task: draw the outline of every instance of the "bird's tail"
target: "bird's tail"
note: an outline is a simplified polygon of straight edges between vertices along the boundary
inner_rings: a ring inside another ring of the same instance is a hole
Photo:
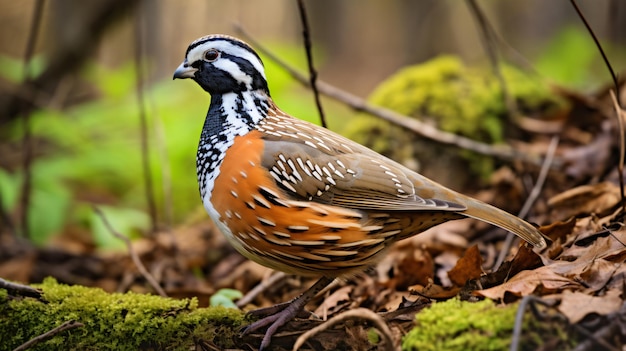
[[[496,226],[513,233],[531,244],[537,249],[544,249],[547,245],[542,233],[529,223],[519,218],[500,209],[475,199],[466,197],[465,202],[467,206],[467,210],[460,212],[460,214],[489,223]]]

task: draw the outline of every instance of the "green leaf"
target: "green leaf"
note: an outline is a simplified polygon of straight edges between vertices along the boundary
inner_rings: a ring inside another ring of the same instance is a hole
[[[148,230],[150,223],[149,216],[144,212],[135,209],[104,206],[98,206],[114,231],[130,238],[135,237],[142,231]],[[91,218],[91,227],[95,241],[100,248],[118,250],[125,249],[125,244],[123,240],[116,237],[106,225],[101,217],[93,210]]]
[[[219,290],[213,295],[210,298],[210,306],[214,307],[219,306],[223,306],[229,308],[237,308],[236,304],[233,301],[244,296],[240,291],[233,289],[228,289],[224,288]]]

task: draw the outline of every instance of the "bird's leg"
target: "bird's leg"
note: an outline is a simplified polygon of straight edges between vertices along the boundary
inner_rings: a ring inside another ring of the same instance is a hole
[[[309,289],[291,301],[267,308],[252,311],[248,314],[255,316],[264,316],[262,319],[258,320],[246,327],[242,331],[242,336],[269,325],[262,340],[259,350],[263,350],[269,346],[272,337],[279,328],[297,316],[307,303],[318,293],[332,282],[335,278],[326,277],[322,277]]]
[[[286,302],[277,304],[269,307],[256,309],[251,311],[247,312],[247,315],[255,318],[260,319],[268,316],[273,315],[283,310],[288,307],[288,306],[293,300]],[[308,318],[308,316],[314,314],[303,309],[295,316],[301,318]]]

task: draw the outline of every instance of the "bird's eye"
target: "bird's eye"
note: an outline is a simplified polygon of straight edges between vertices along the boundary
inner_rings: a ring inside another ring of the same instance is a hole
[[[215,61],[219,56],[219,51],[215,49],[209,49],[209,50],[205,52],[204,56],[207,61]]]

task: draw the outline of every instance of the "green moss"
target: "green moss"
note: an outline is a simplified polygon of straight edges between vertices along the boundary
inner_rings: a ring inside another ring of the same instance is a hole
[[[402,350],[418,350],[422,351],[437,350],[458,351],[465,350],[509,350],[511,342],[515,319],[519,304],[497,305],[489,299],[473,303],[456,299],[435,303],[429,308],[422,311],[416,315],[416,326],[403,338]],[[550,318],[550,311],[545,309],[543,318],[535,318],[534,314],[530,311],[525,314],[522,324],[522,332],[518,349],[523,351],[540,349],[550,344],[552,349],[571,350],[582,337],[568,330],[569,324],[563,320]]]
[[[435,125],[442,130],[485,142],[496,143],[504,141],[507,110],[499,82],[490,69],[468,68],[457,58],[450,56],[441,56],[424,63],[403,68],[379,85],[369,98],[370,102]],[[384,121],[365,115],[360,115],[345,133],[349,137],[401,162],[410,159],[420,159],[420,139]],[[502,64],[502,71],[509,93],[515,100],[521,113],[525,115],[551,115],[566,107],[564,100],[554,94],[547,83],[510,65]],[[461,157],[467,160],[475,173],[482,175],[491,171],[492,167],[491,161],[465,152]]]
[[[170,350],[184,350],[193,349],[193,339],[198,338],[209,340],[223,348],[233,347],[232,337],[243,323],[243,314],[237,310],[219,307],[211,308],[198,308],[196,299],[186,299],[178,300],[156,296],[133,293],[107,293],[100,289],[80,286],[70,286],[59,284],[53,279],[47,279],[40,286],[48,303],[43,303],[33,299],[10,299],[4,294],[0,294],[0,337],[3,341],[0,350],[10,350],[38,335],[42,334],[70,320],[76,320],[85,326],[62,333],[32,349],[34,350],[135,350],[151,348],[166,348]]]
[[[375,328],[371,328],[367,330],[367,337],[370,344],[375,345],[379,343],[381,339],[381,338],[378,332]]]
[[[517,305],[510,305],[503,307],[495,306],[491,299],[473,303],[452,299],[447,301],[434,304],[429,308],[418,313],[416,317],[417,326],[405,336],[402,346],[403,350],[418,350],[422,351],[433,350],[508,350],[517,309]]]

